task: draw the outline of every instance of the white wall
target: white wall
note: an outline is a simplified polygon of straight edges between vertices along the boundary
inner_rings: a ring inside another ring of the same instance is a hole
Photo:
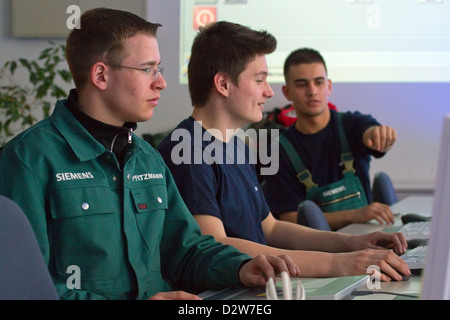
[[[450,113],[450,83],[402,84],[339,83],[334,85],[331,100],[341,110],[358,110],[364,113],[370,113],[381,122],[398,129],[398,141],[394,149],[383,159],[372,161],[372,173],[382,169],[390,174],[396,187],[400,189],[428,189],[433,187],[442,119],[444,115]],[[162,98],[151,121],[139,125],[138,133],[166,131],[191,114],[192,109],[187,87],[178,84],[179,11],[178,0],[148,0],[147,15],[149,21],[162,23],[163,27],[158,31],[158,39],[168,87],[162,94]],[[25,55],[29,57],[36,55],[47,45],[47,40],[34,40],[14,39],[10,37],[10,0],[0,0],[0,64],[9,59]],[[281,85],[272,85],[276,95],[265,106],[269,110],[276,106],[283,106],[288,103],[281,94]],[[329,78],[334,79],[331,73]]]

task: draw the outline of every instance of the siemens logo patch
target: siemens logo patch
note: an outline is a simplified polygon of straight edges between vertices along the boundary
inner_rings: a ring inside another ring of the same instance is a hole
[[[147,174],[138,175],[134,175],[132,179],[132,181],[141,181],[157,179],[164,179],[162,173],[156,174],[151,173],[147,173]]]
[[[94,179],[94,177],[92,173],[90,172],[86,172],[82,173],[57,173],[56,176],[57,182],[69,180],[77,180]]]
[[[328,191],[323,192],[323,196],[331,196],[345,191],[346,189],[345,185]]]

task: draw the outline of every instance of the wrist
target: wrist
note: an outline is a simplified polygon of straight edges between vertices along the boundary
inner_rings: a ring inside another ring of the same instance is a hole
[[[241,272],[244,266],[245,265],[253,259],[251,258],[248,259],[243,261],[240,265],[238,269],[238,277],[242,285],[243,284],[243,280],[242,282],[243,276],[242,277]]]
[[[340,234],[341,236],[341,242],[342,244],[340,250],[337,252],[350,252],[355,250],[355,243],[357,240],[357,235],[347,234]]]
[[[345,265],[345,261],[343,261],[344,258],[345,253],[333,253],[328,255],[326,267],[324,271],[327,277],[336,277],[341,276],[345,274],[342,269],[343,262],[344,262]]]
[[[346,224],[357,223],[358,221],[359,209],[352,209],[348,210],[345,210],[343,213],[344,220]]]

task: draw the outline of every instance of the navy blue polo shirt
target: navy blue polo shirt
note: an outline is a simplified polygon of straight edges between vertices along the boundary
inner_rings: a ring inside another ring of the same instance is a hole
[[[339,135],[338,116],[336,111],[330,110],[331,116],[330,121],[324,129],[315,134],[303,134],[295,128],[295,124],[288,128],[284,133],[298,152],[306,168],[310,170],[314,182],[321,186],[342,180],[344,167],[341,161],[341,149]],[[296,211],[300,202],[306,199],[306,191],[304,186],[300,183],[284,148],[279,146],[279,171],[274,175],[266,176],[263,184],[264,192],[272,214],[278,218],[280,214]],[[362,114],[358,112],[346,112],[343,121],[345,134],[350,148],[355,160],[354,167],[364,189],[369,203],[372,201],[369,172],[371,156],[380,157],[385,154],[367,148],[363,143],[362,138],[365,131],[370,127],[380,125],[372,116]]]
[[[248,147],[241,139],[234,137],[227,143],[215,138],[202,127],[200,123],[191,117],[180,123],[176,129],[161,142],[159,150],[171,172],[182,196],[192,215],[209,215],[219,218],[223,223],[227,236],[245,239],[266,245],[261,223],[269,215],[269,209],[260,186]]]

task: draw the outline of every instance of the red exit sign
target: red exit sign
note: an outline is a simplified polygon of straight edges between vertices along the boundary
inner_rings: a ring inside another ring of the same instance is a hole
[[[197,7],[195,8],[194,9],[194,15],[193,19],[194,23],[193,28],[194,26],[194,30],[199,30],[200,27],[210,23],[218,21],[217,20],[217,8],[215,7]]]

